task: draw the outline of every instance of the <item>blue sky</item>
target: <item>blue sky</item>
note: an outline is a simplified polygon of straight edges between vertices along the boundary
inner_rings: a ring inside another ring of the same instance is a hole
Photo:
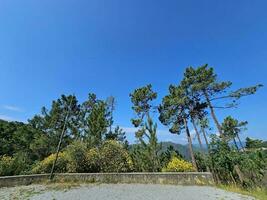
[[[58,98],[62,93],[67,94],[75,93],[81,101],[85,100],[89,92],[95,92],[101,99],[111,95],[115,96],[117,100],[115,116],[116,123],[126,128],[130,141],[134,140],[130,119],[133,115],[129,97],[129,93],[135,88],[151,83],[160,96],[157,102],[167,93],[168,84],[177,83],[181,80],[184,69],[190,65],[196,66],[207,63],[214,67],[221,80],[231,80],[236,88],[261,83],[267,86],[267,2],[255,0],[218,1],[208,0],[199,1],[155,0],[52,0],[0,0],[0,89],[1,93],[0,102],[0,118],[11,120],[25,121],[40,111],[41,106],[49,107],[52,100]],[[255,95],[242,99],[238,109],[217,111],[220,122],[227,114],[249,122],[248,129],[243,137],[249,136],[267,140],[267,127],[266,106],[267,94],[265,86]],[[174,136],[168,133],[166,128],[159,124],[159,136],[161,140],[171,140],[175,142],[184,142],[184,136]]]

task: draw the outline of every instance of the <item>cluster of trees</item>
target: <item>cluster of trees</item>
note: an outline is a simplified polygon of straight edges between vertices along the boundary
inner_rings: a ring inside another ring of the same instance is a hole
[[[213,69],[206,64],[197,68],[189,67],[185,70],[183,78],[178,85],[170,85],[168,94],[164,97],[159,105],[153,105],[157,95],[150,84],[135,90],[130,94],[132,109],[136,116],[130,121],[137,130],[135,134],[138,143],[134,145],[129,145],[124,132],[119,126],[113,127],[114,122],[113,113],[115,109],[115,97],[110,97],[105,100],[100,99],[94,94],[89,94],[87,100],[80,104],[75,95],[63,96],[57,100],[53,101],[50,109],[42,108],[41,114],[35,116],[26,123],[0,121],[0,175],[10,175],[24,173],[41,173],[48,172],[53,168],[59,172],[104,172],[149,171],[153,172],[162,171],[212,171],[217,182],[232,182],[236,184],[249,185],[256,184],[262,178],[266,160],[266,153],[263,148],[265,143],[259,140],[247,139],[245,146],[240,139],[240,133],[246,128],[247,122],[241,122],[228,115],[221,124],[216,115],[216,110],[237,107],[238,101],[243,97],[254,94],[262,85],[257,85],[231,91],[231,81],[219,81],[217,76]],[[154,116],[159,115],[159,121],[169,128],[170,133],[180,135],[183,131],[187,137],[190,159],[186,162],[183,157],[177,150],[170,146],[166,151],[162,151],[162,146],[157,137],[157,125]],[[193,150],[191,127],[193,128],[200,148],[199,153]],[[216,129],[213,134],[207,134],[211,130],[209,118],[214,122]]]

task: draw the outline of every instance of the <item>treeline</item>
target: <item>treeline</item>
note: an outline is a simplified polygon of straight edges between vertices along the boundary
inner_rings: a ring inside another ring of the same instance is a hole
[[[0,121],[0,175],[7,175],[37,173],[47,173],[51,171],[54,161],[58,157],[55,167],[55,172],[145,172],[172,171],[176,172],[183,171],[212,171],[217,182],[240,184],[246,186],[251,186],[260,184],[266,165],[266,152],[263,148],[265,144],[259,140],[253,140],[248,138],[245,145],[241,142],[240,133],[246,128],[247,122],[242,122],[230,116],[226,117],[223,122],[219,122],[215,111],[221,109],[226,110],[238,106],[238,101],[243,97],[255,94],[262,84],[235,90],[231,90],[232,83],[228,81],[220,81],[212,68],[205,65],[197,68],[189,67],[185,70],[183,79],[176,85],[170,85],[168,94],[164,97],[159,105],[154,104],[157,94],[150,84],[135,90],[130,94],[132,109],[136,116],[130,121],[137,130],[135,134],[138,144],[134,145],[129,145],[124,132],[119,126],[115,127],[113,115],[115,108],[115,98],[100,99],[94,94],[89,94],[86,101],[79,103],[75,95],[63,95],[58,99],[52,102],[51,108],[42,108],[41,113],[35,116],[26,123]],[[187,161],[177,150],[170,146],[166,151],[162,151],[162,146],[157,137],[157,124],[152,116],[157,116],[162,124],[169,127],[170,133],[179,135],[185,132],[191,159]],[[193,128],[200,148],[200,152],[193,152],[191,127]],[[211,124],[215,124],[216,130],[211,129]]]

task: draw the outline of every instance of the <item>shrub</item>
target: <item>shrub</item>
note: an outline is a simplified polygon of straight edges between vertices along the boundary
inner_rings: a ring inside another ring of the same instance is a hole
[[[48,173],[50,172],[54,161],[56,157],[56,154],[52,154],[43,160],[35,164],[32,169],[32,173]],[[60,152],[58,156],[58,158],[57,163],[55,168],[55,172],[60,173],[67,172],[67,163],[68,161],[66,157],[66,153],[64,152]]]
[[[166,167],[161,170],[164,172],[190,172],[195,171],[195,170],[192,164],[182,159],[175,157],[173,157],[169,163],[168,163]]]
[[[133,168],[133,164],[130,156],[126,150],[125,150],[121,144],[115,141],[110,140],[105,142],[104,143],[100,149],[101,170],[103,172],[127,172],[132,170]]]
[[[79,141],[75,141],[77,142],[74,142],[67,147],[65,151],[64,151],[67,162],[67,167],[66,165],[67,171],[67,172],[72,173],[80,173],[85,172],[87,167],[86,166],[87,162],[86,161],[86,156],[87,148],[85,143]]]
[[[14,175],[25,174],[29,173],[30,169],[31,162],[29,159],[28,154],[21,152],[13,155],[13,157],[4,155],[0,157],[0,176],[5,176]]]
[[[266,162],[263,155],[261,151],[239,151],[234,148],[231,148],[228,143],[220,139],[213,135],[210,145],[210,161],[211,165],[210,167],[213,171],[217,182],[226,183],[226,184],[230,183],[239,184],[242,186],[249,187],[259,186],[262,184],[262,180],[264,176],[264,171],[266,168]]]
[[[100,154],[98,149],[97,148],[93,148],[88,151],[87,152],[85,156],[86,156],[86,172],[95,173],[100,172],[101,167],[100,160]]]
[[[30,172],[31,166],[33,163],[29,156],[31,156],[27,153],[23,152],[19,152],[13,155],[13,175],[24,174],[29,174]]]
[[[256,185],[260,185],[264,177],[266,162],[264,161],[262,153],[258,151],[254,152],[251,152],[243,153],[240,155],[240,168],[243,174],[245,180],[245,186],[247,186],[251,187]]]
[[[199,172],[204,172],[209,171],[210,159],[208,158],[208,154],[205,154],[198,152],[195,153],[195,158],[197,166]]]
[[[0,176],[4,176],[13,175],[13,168],[14,158],[13,158],[9,156],[3,155],[5,156],[1,156],[0,159]]]

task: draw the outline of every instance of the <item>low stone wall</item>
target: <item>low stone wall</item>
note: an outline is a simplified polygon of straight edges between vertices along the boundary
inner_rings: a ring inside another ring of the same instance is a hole
[[[39,174],[37,175],[28,175],[12,176],[8,176],[0,177],[0,187],[10,187],[20,185],[27,185],[36,183],[40,183],[48,180],[49,179],[49,175],[47,174]]]
[[[63,181],[66,182],[95,183],[93,182],[108,183],[132,183],[155,184],[164,184],[187,185],[209,185],[214,183],[211,173],[201,173],[191,172],[189,173],[79,173],[75,173],[55,174],[54,181],[59,182]],[[25,185],[43,183],[49,181],[49,174],[41,174],[39,175],[28,175],[16,176],[0,177],[0,187],[8,187],[20,185]]]

